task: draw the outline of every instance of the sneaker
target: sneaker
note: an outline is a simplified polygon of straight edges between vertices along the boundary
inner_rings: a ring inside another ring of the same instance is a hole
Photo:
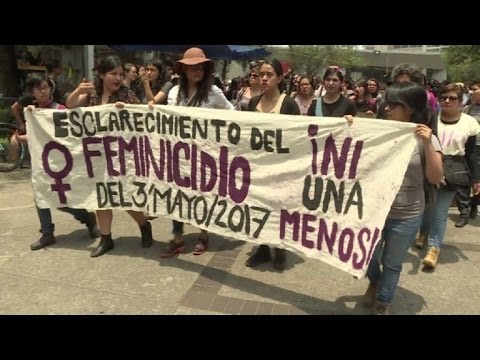
[[[31,250],[33,251],[41,249],[49,245],[55,244],[56,242],[55,236],[54,236],[52,231],[47,231],[49,232],[44,232],[39,240],[31,244]]]
[[[266,245],[260,245],[254,255],[253,255],[246,261],[245,265],[248,267],[255,267],[261,264],[271,261],[272,257],[271,258],[270,248]]]
[[[164,252],[163,251],[160,255],[161,258],[168,258],[174,256],[175,254],[182,253],[185,251],[184,241],[177,243],[173,240],[171,240],[168,245]]]
[[[390,304],[388,303],[382,302],[377,300],[375,303],[375,305],[372,314],[375,315],[390,315]]]
[[[425,246],[428,240],[428,236],[426,235],[420,234],[416,240],[414,244],[415,247],[419,249],[423,249]]]
[[[101,235],[97,224],[96,215],[94,212],[89,212],[88,214],[88,218],[87,227],[89,234],[92,239],[100,237]]]
[[[427,249],[427,253],[423,260],[423,265],[424,265],[429,268],[434,269],[436,268],[439,254],[440,253],[440,249],[436,247],[430,247]]]

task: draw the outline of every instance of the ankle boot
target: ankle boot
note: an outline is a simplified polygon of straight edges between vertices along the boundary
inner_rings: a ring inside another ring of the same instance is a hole
[[[373,307],[374,304],[376,300],[377,290],[377,286],[372,283],[370,283],[364,296],[362,300],[362,305],[365,307],[369,308]]]
[[[455,224],[455,227],[460,228],[462,228],[467,225],[469,221],[468,219],[468,215],[461,214],[460,218],[458,220]]]
[[[271,260],[271,255],[269,246],[265,245],[260,245],[255,254],[250,257],[246,262],[245,265],[248,267],[255,267],[263,263],[267,262]]]
[[[273,262],[273,268],[277,270],[283,270],[285,269],[286,261],[286,251],[285,249],[275,248],[274,250],[275,256]]]
[[[151,225],[147,220],[146,222],[140,229],[142,237],[141,241],[141,245],[143,248],[147,248],[151,246],[153,242],[152,231]]]
[[[101,235],[101,240],[99,246],[89,255],[92,257],[98,257],[104,254],[110,250],[114,248],[114,244],[110,234],[108,235]]]
[[[471,219],[475,219],[477,216],[477,205],[473,205],[472,203],[470,210],[470,213],[469,214]]]
[[[56,241],[53,231],[53,229],[49,230],[42,230],[40,231],[42,234],[41,238],[37,241],[31,244],[31,247],[30,245],[32,251],[38,250],[47,246],[55,243]]]
[[[414,244],[415,247],[419,249],[423,249],[428,242],[428,234],[422,234],[420,233]]]
[[[97,238],[101,236],[101,234],[97,224],[96,215],[94,212],[89,212],[88,215],[88,220],[86,225],[90,236],[93,239]]]
[[[390,315],[390,304],[376,300],[372,314],[375,315]]]
[[[431,269],[435,269],[437,265],[439,255],[440,251],[440,248],[434,247],[429,247],[427,250],[426,256],[424,258],[422,262],[424,266]]]

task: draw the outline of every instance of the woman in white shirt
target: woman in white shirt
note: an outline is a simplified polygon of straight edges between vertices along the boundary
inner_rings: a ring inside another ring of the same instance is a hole
[[[187,50],[184,54],[182,59],[175,64],[175,72],[180,75],[180,79],[179,84],[171,89],[168,94],[168,105],[202,107],[209,108],[233,110],[233,106],[226,98],[222,90],[213,84],[214,80],[214,62],[206,57],[202,49],[194,47]],[[174,255],[185,251],[183,236],[183,227],[184,223],[173,220],[173,229],[174,239],[170,241],[168,246],[164,253],[161,254],[162,257],[170,257]],[[201,233],[193,252],[194,255],[201,255],[208,249],[208,232],[201,229]]]

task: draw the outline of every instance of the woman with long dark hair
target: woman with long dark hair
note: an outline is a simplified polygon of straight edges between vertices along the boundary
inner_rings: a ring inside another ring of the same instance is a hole
[[[270,61],[264,61],[259,68],[259,76],[261,88],[263,92],[262,94],[254,97],[248,102],[248,111],[253,111],[265,113],[300,115],[300,110],[294,99],[283,93],[285,84],[284,83],[283,68],[281,64],[278,60],[274,59]],[[271,260],[271,253],[268,245],[260,245],[256,252],[246,261],[246,266],[250,267],[254,267]],[[284,270],[286,263],[286,253],[285,249],[275,248],[275,256],[273,260],[273,267],[278,270]]]
[[[383,228],[381,241],[376,247],[367,271],[367,275],[370,283],[364,298],[364,305],[373,306],[373,315],[384,315],[389,314],[389,308],[395,293],[398,283],[404,258],[413,242],[420,226],[425,205],[424,177],[432,184],[437,184],[441,181],[443,174],[442,157],[440,143],[427,124],[428,120],[427,95],[422,86],[409,82],[404,82],[390,86],[386,93],[386,111],[388,120],[417,123],[415,134],[419,140],[410,160],[401,186],[391,207]]]
[[[52,89],[49,85],[48,80],[37,75],[33,75],[26,81],[26,94],[31,96],[32,102],[26,105],[29,112],[34,108],[51,109],[56,109],[60,110],[65,109],[65,106],[52,100],[51,93]],[[54,235],[55,225],[52,221],[52,214],[50,208],[40,208],[36,206],[37,213],[41,227],[39,232],[43,235],[38,240],[30,245],[31,250],[38,250],[55,243],[56,239]],[[88,229],[91,238],[96,238],[100,236],[97,226],[95,214],[84,209],[77,209],[66,207],[57,209],[71,214],[77,220],[81,223],[86,225]],[[26,142],[29,136],[34,138],[35,134],[20,135],[18,141]]]
[[[179,85],[173,87],[168,94],[168,105],[199,107],[220,109],[233,110],[233,106],[226,98],[222,90],[214,85],[214,62],[206,57],[202,49],[194,47],[185,51],[182,59],[176,62],[174,72],[180,75]],[[173,220],[173,231],[174,239],[170,241],[166,249],[161,255],[161,257],[170,257],[174,255],[185,251],[185,247],[183,236],[184,223],[179,221]],[[201,255],[208,249],[208,231],[202,230],[193,252],[194,255]],[[148,106],[153,107],[153,103],[151,101]]]
[[[74,108],[82,106],[93,106],[113,103],[118,107],[123,107],[125,103],[138,105],[139,101],[135,94],[123,84],[124,78],[124,67],[122,62],[118,56],[114,55],[110,55],[102,59],[96,68],[97,74],[93,83],[85,80],[70,94],[67,100],[67,108]],[[111,229],[113,214],[111,209],[106,210],[97,210],[96,213],[101,235],[101,241],[97,248],[91,253],[90,257],[99,257],[115,247],[111,235]],[[128,212],[137,223],[140,229],[142,237],[141,245],[145,248],[151,246],[153,241],[151,225],[147,220],[143,212],[128,210]]]

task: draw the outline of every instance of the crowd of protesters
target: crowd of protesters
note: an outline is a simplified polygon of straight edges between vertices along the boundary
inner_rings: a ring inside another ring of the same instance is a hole
[[[121,108],[126,103],[139,104],[205,107],[219,109],[308,116],[345,118],[350,125],[362,117],[374,117],[393,121],[412,122],[417,124],[415,135],[419,140],[404,176],[402,185],[387,216],[380,245],[376,248],[367,272],[370,282],[363,302],[376,314],[387,314],[401,273],[403,260],[410,246],[426,247],[423,264],[430,269],[436,268],[444,240],[448,209],[455,198],[460,214],[456,227],[465,227],[471,218],[476,218],[480,197],[480,170],[478,153],[480,149],[480,80],[472,80],[469,84],[428,81],[416,65],[400,64],[393,69],[391,83],[385,85],[374,78],[353,80],[346,78],[344,69],[333,65],[326,68],[321,78],[289,72],[285,73],[279,60],[263,60],[250,63],[249,70],[244,78],[235,78],[227,86],[214,76],[214,63],[200,48],[189,48],[175,64],[154,59],[144,66],[122,62],[118,56],[112,55],[101,60],[95,70],[95,80],[84,79],[66,98],[66,108],[112,103]],[[60,95],[55,93],[55,67],[49,67],[49,78],[28,81],[27,94],[11,107],[23,131],[22,107],[62,108]],[[112,210],[97,210],[96,217],[82,209],[64,209],[87,226],[92,237],[101,237],[99,245],[92,253],[92,257],[100,256],[114,248],[111,231]],[[33,251],[55,243],[50,209],[38,209],[42,237],[31,246]],[[182,222],[172,221],[173,237],[161,257],[170,257],[185,251]],[[149,247],[153,242],[152,227],[144,213],[128,211],[140,228],[142,247]],[[261,244],[256,252],[245,262],[248,267],[255,267],[272,260],[270,248]],[[281,271],[285,269],[287,258],[285,249],[274,248],[273,267]],[[202,230],[194,249],[195,256],[207,252],[209,243],[208,233]],[[437,195],[432,198],[426,197],[427,188]],[[17,141],[26,141],[28,135],[19,134]]]

